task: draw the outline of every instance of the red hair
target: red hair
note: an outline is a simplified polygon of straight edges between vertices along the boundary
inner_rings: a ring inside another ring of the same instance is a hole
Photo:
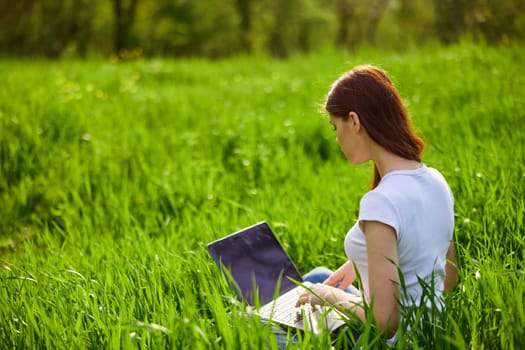
[[[394,154],[410,160],[421,161],[421,155],[424,149],[424,143],[421,138],[416,135],[411,125],[406,108],[403,103],[400,96],[392,82],[384,71],[374,66],[367,65],[356,67],[341,76],[332,86],[325,104],[325,109],[331,116],[348,119],[350,111],[358,114],[360,122],[370,137],[379,145]],[[381,178],[377,168],[374,164],[374,176],[371,188],[376,188]]]

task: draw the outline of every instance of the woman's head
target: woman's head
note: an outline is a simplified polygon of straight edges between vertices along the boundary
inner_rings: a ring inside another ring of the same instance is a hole
[[[333,84],[326,101],[325,108],[332,118],[341,118],[348,121],[351,112],[357,114],[361,125],[373,141],[388,151],[409,160],[421,161],[421,155],[424,148],[424,143],[413,131],[409,121],[407,111],[397,91],[386,73],[381,69],[368,65],[366,66],[358,66],[343,75]],[[376,167],[372,187],[377,186],[380,177]]]

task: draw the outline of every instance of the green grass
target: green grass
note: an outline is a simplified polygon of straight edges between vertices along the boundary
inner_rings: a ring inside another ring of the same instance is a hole
[[[456,198],[456,230],[462,278],[458,290],[447,296],[448,309],[440,318],[440,327],[415,328],[399,342],[399,347],[521,349],[525,343],[524,213],[525,209],[525,116],[523,47],[459,47],[415,50],[400,54],[364,50],[350,55],[329,51],[279,62],[261,58],[238,58],[212,62],[200,60],[143,60],[121,63],[98,61],[76,62],[0,61],[0,223],[0,347],[5,348],[256,348],[276,346],[270,330],[259,322],[236,315],[243,307],[231,303],[232,293],[205,250],[205,243],[260,220],[268,221],[303,273],[320,264],[333,268],[344,262],[343,239],[357,216],[359,199],[369,186],[371,165],[349,166],[339,149],[327,120],[318,111],[332,81],[355,64],[372,63],[389,71],[407,104],[414,123],[427,143],[424,162],[443,171]],[[327,337],[307,337],[298,344],[302,348],[320,348],[328,345]]]

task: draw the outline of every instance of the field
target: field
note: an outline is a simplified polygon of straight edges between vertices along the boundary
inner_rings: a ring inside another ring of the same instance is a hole
[[[233,293],[205,250],[205,243],[263,219],[269,223],[303,273],[320,264],[334,269],[344,261],[343,238],[357,217],[359,198],[367,191],[372,175],[370,164],[352,166],[343,157],[327,118],[319,110],[332,81],[355,64],[373,63],[388,71],[397,85],[418,131],[427,143],[423,162],[442,171],[455,194],[455,232],[461,271],[461,285],[446,297],[448,307],[434,327],[420,329],[416,326],[398,342],[399,348],[522,349],[525,344],[525,272],[523,264],[525,239],[525,69],[520,46],[493,48],[464,45],[453,47],[390,53],[366,50],[345,54],[329,50],[282,61],[242,57],[216,61],[197,60],[141,59],[125,62],[0,60],[0,306],[0,348],[237,348],[252,349],[277,347],[270,330],[256,320],[246,320],[236,314],[243,307],[232,302]],[[298,348],[328,348],[328,335],[316,339],[305,335]],[[363,349],[382,347],[371,335]]]

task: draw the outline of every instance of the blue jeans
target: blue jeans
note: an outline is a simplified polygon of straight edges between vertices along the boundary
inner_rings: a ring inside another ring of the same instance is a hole
[[[277,326],[272,325],[272,330],[275,335],[280,349],[286,349],[287,344],[296,343],[299,341],[296,335],[293,335],[288,332]],[[322,283],[334,272],[329,269],[324,267],[317,267],[312,270],[303,276],[303,280],[313,283]],[[352,285],[348,286],[350,287],[345,288],[345,292],[360,295],[360,291]],[[355,332],[353,336],[356,336]]]

